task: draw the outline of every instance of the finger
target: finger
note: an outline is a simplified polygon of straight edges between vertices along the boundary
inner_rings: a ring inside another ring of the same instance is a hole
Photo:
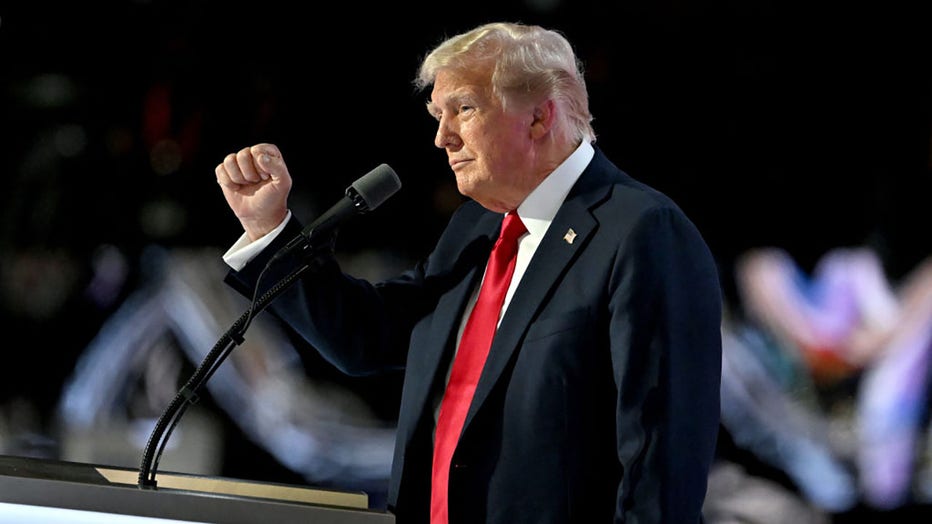
[[[217,177],[218,183],[226,187],[234,188],[242,185],[245,181],[237,163],[235,154],[231,153],[226,156],[223,161],[219,164],[215,170]]]
[[[236,162],[242,175],[244,180],[249,183],[256,183],[268,178],[268,173],[262,171],[257,164],[256,159],[252,152],[251,148],[244,148],[236,153]]]
[[[283,157],[279,149],[276,145],[269,143],[259,143],[249,148],[254,156],[258,157],[260,154],[265,153],[272,157]]]
[[[229,153],[224,159],[222,163],[224,173],[230,182],[234,184],[244,184],[248,182],[243,173],[237,157],[237,153]]]
[[[238,189],[240,186],[240,184],[233,182],[230,177],[224,163],[219,163],[215,168],[215,173],[217,182],[223,187],[231,189]]]

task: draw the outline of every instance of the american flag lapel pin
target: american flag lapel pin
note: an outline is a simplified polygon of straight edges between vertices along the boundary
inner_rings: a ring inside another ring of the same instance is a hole
[[[575,231],[571,228],[569,228],[563,238],[568,244],[572,244],[574,241],[577,235]]]

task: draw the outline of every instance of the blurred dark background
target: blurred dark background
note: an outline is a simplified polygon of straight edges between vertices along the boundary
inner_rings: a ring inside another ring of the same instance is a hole
[[[53,422],[63,389],[89,345],[133,293],[150,280],[155,253],[208,250],[217,260],[242,232],[217,187],[212,169],[226,154],[261,141],[279,144],[294,176],[293,210],[308,221],[338,200],[351,182],[384,161],[402,178],[403,189],[371,215],[348,223],[340,233],[339,250],[369,276],[386,275],[427,253],[459,199],[443,152],[433,147],[434,123],[423,108],[426,94],[413,91],[412,81],[421,55],[443,38],[486,21],[509,20],[540,24],[564,31],[584,62],[599,145],[622,169],[672,196],[698,225],[719,261],[727,301],[740,306],[733,277],[735,258],[758,246],[781,246],[809,270],[827,251],[840,246],[869,246],[879,253],[891,283],[897,283],[932,253],[929,215],[932,178],[930,155],[932,31],[920,13],[881,4],[748,2],[508,0],[461,3],[334,3],[132,0],[85,3],[38,0],[0,6],[0,122],[2,189],[0,200],[0,316],[5,336],[0,395],[0,453],[60,456],[61,435]],[[216,474],[297,482],[300,478],[227,423],[226,450]],[[357,391],[387,428],[391,426],[398,380],[343,381],[322,363],[304,361],[309,373]]]

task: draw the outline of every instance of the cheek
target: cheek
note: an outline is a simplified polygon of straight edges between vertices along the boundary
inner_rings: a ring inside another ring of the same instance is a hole
[[[512,129],[497,127],[487,131],[473,134],[470,144],[471,149],[478,155],[485,166],[493,171],[497,168],[505,168],[520,157],[522,151],[526,146],[517,131]]]

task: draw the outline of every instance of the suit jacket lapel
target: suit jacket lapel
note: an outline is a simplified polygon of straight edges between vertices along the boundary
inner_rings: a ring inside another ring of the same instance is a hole
[[[408,413],[415,414],[434,410],[430,404],[433,385],[443,383],[450,364],[450,360],[464,309],[473,291],[478,285],[483,273],[492,246],[500,228],[502,216],[494,213],[483,214],[475,226],[473,239],[481,239],[487,244],[487,248],[481,252],[477,250],[474,266],[458,284],[442,296],[438,302],[429,332],[429,340],[444,342],[428,345],[428,351],[408,359],[410,368],[416,366],[420,369],[410,369],[423,380],[412,381],[411,399],[416,399],[417,407]]]
[[[487,397],[507,366],[532,321],[543,304],[547,295],[570,263],[595,231],[597,223],[590,210],[610,194],[610,186],[598,182],[593,162],[585,171],[558,212],[537,249],[506,311],[494,339],[484,368],[479,380],[464,426],[468,427],[472,419]],[[576,234],[571,241],[564,239],[571,229]]]

